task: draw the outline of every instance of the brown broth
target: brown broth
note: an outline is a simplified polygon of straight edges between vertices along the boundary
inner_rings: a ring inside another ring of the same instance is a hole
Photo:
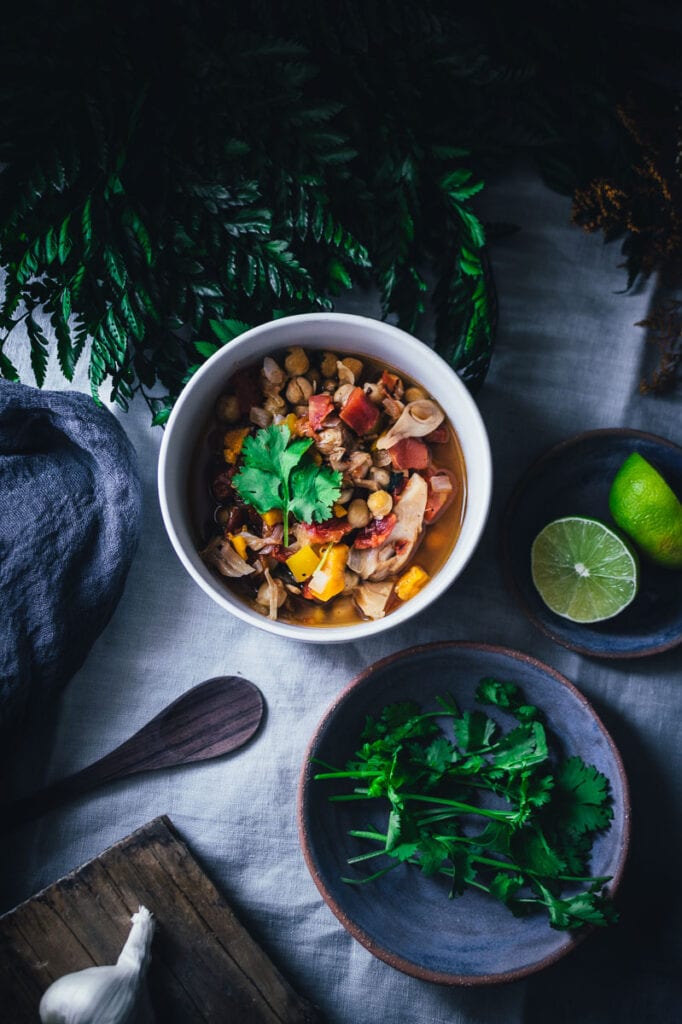
[[[425,525],[417,549],[401,574],[413,565],[419,565],[432,578],[446,562],[460,534],[466,503],[466,473],[463,453],[454,429],[446,416],[444,423],[448,429],[448,440],[444,443],[431,445],[434,467],[450,469],[457,481],[455,498],[434,523]],[[201,548],[220,531],[214,517],[219,504],[211,493],[210,482],[215,472],[220,468],[211,451],[210,439],[215,430],[224,433],[229,427],[218,422],[213,411],[200,431],[189,471],[188,492],[191,524],[197,548]],[[278,619],[285,623],[321,627],[334,627],[366,621],[356,608],[351,596],[340,595],[323,604],[290,595],[286,605],[279,609]],[[215,572],[215,578],[240,600],[260,614],[268,614],[255,600],[254,588],[249,579],[231,580]],[[406,388],[422,386],[401,371],[363,355],[356,355],[365,364],[360,382],[377,380],[385,369],[399,376]],[[388,614],[403,603],[394,595],[387,610]],[[312,365],[321,351],[306,349]],[[281,362],[285,350],[276,350],[269,355]],[[225,383],[225,393],[229,393],[230,378]],[[340,353],[344,359],[351,353]]]

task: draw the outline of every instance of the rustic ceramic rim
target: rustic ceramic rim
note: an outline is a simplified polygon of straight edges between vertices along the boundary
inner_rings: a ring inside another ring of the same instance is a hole
[[[526,600],[514,576],[510,554],[510,535],[509,524],[519,499],[529,483],[543,467],[572,447],[594,438],[632,438],[648,441],[670,449],[682,456],[682,448],[673,442],[652,433],[626,428],[602,428],[579,433],[549,448],[528,466],[515,486],[504,510],[501,529],[501,557],[503,572],[508,589],[529,620],[545,635],[558,644],[579,654],[608,660],[622,660],[649,657],[676,648],[682,641],[682,633],[675,639],[640,650],[624,653],[599,650],[560,636],[538,617]]]
[[[621,838],[621,851],[617,869],[607,887],[610,894],[615,895],[621,883],[629,851],[631,831],[631,806],[628,781],[621,756],[607,729],[585,696],[563,675],[543,662],[522,652],[499,645],[464,641],[442,641],[413,646],[385,657],[358,674],[337,696],[325,713],[308,744],[299,780],[297,799],[297,821],[300,844],[307,867],[325,902],[347,931],[375,956],[394,968],[419,979],[443,985],[469,987],[489,985],[515,981],[537,972],[555,963],[578,946],[596,929],[588,926],[577,936],[567,932],[566,944],[540,960],[526,966],[509,971],[483,975],[463,975],[433,971],[384,949],[371,939],[346,913],[327,888],[311,852],[308,829],[305,820],[305,794],[312,780],[311,758],[320,736],[339,708],[356,688],[367,684],[375,673],[397,662],[431,651],[463,650],[505,656],[533,667],[548,675],[570,692],[591,716],[607,742],[622,786],[624,823]]]

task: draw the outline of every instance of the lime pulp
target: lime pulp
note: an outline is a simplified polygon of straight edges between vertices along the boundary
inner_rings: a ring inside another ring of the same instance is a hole
[[[609,619],[620,613],[633,601],[638,589],[639,569],[637,556],[629,543],[607,525],[596,519],[577,516],[568,516],[553,521],[543,528],[534,540],[531,550],[531,571],[533,582],[545,604],[556,614],[576,623],[592,623]]]

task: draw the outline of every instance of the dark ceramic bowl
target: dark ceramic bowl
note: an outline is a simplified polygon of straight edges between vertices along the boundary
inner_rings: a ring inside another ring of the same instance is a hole
[[[574,623],[555,614],[544,604],[532,582],[530,563],[531,545],[536,535],[550,521],[565,515],[588,515],[612,524],[608,506],[608,497],[612,481],[621,465],[632,452],[638,452],[655,466],[678,495],[682,494],[682,448],[654,435],[626,429],[589,431],[571,438],[550,449],[531,465],[516,487],[505,512],[502,530],[502,557],[508,585],[524,611],[535,625],[555,641],[579,653],[604,658],[632,658],[652,655],[674,647],[682,641],[682,572],[660,568],[641,555],[639,592],[632,604],[613,619],[591,624]]]
[[[345,928],[374,955],[396,968],[423,980],[450,985],[481,985],[518,979],[553,963],[574,948],[583,936],[552,930],[542,912],[520,919],[486,894],[471,889],[458,899],[448,899],[448,881],[424,876],[414,867],[406,864],[363,886],[348,885],[341,879],[367,865],[348,867],[348,858],[367,851],[367,844],[348,835],[348,830],[366,827],[373,816],[365,803],[331,803],[330,794],[348,790],[336,781],[313,780],[319,768],[311,759],[342,767],[357,749],[367,714],[377,715],[385,705],[409,699],[433,709],[436,696],[451,692],[462,709],[475,708],[474,691],[482,676],[517,681],[529,701],[540,707],[563,756],[578,755],[607,775],[612,787],[614,818],[611,828],[595,839],[590,870],[596,875],[611,876],[610,892],[616,891],[624,868],[629,841],[630,815],[628,788],[620,756],[601,722],[578,690],[554,670],[523,654],[495,646],[453,642],[424,645],[390,656],[366,670],[349,685],[328,710],[309,745],[300,780],[298,806],[299,834],[306,862],[321,895]],[[491,715],[507,729],[513,721],[495,708]]]

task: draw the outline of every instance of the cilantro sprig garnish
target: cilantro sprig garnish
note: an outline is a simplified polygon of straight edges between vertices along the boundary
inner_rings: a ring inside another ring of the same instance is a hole
[[[521,916],[538,907],[546,912],[553,929],[577,929],[587,924],[604,926],[617,918],[604,887],[609,878],[590,876],[589,857],[595,835],[609,827],[614,813],[608,778],[576,755],[562,761],[553,756],[539,709],[526,703],[517,684],[484,678],[476,689],[477,702],[497,707],[516,718],[517,726],[506,732],[482,710],[461,711],[452,697],[438,698],[439,711],[427,712],[410,702],[387,706],[376,720],[369,718],[361,737],[362,745],[343,770],[328,768],[314,778],[354,781],[353,793],[331,796],[332,801],[358,800],[387,803],[384,827],[353,830],[351,836],[373,842],[377,848],[349,860],[354,865],[387,855],[389,862],[367,876],[344,879],[351,884],[367,883],[404,863],[417,865],[425,875],[445,875],[450,881],[450,895],[455,898],[471,886],[504,903],[514,915]]]
[[[331,517],[333,505],[340,495],[342,474],[304,458],[313,441],[309,438],[291,439],[291,433],[287,424],[278,424],[259,430],[255,436],[246,438],[242,450],[243,462],[240,471],[231,482],[244,501],[251,505],[261,514],[278,509],[282,511],[284,536],[283,541],[285,548],[289,542],[289,515],[304,523],[323,522]]]

